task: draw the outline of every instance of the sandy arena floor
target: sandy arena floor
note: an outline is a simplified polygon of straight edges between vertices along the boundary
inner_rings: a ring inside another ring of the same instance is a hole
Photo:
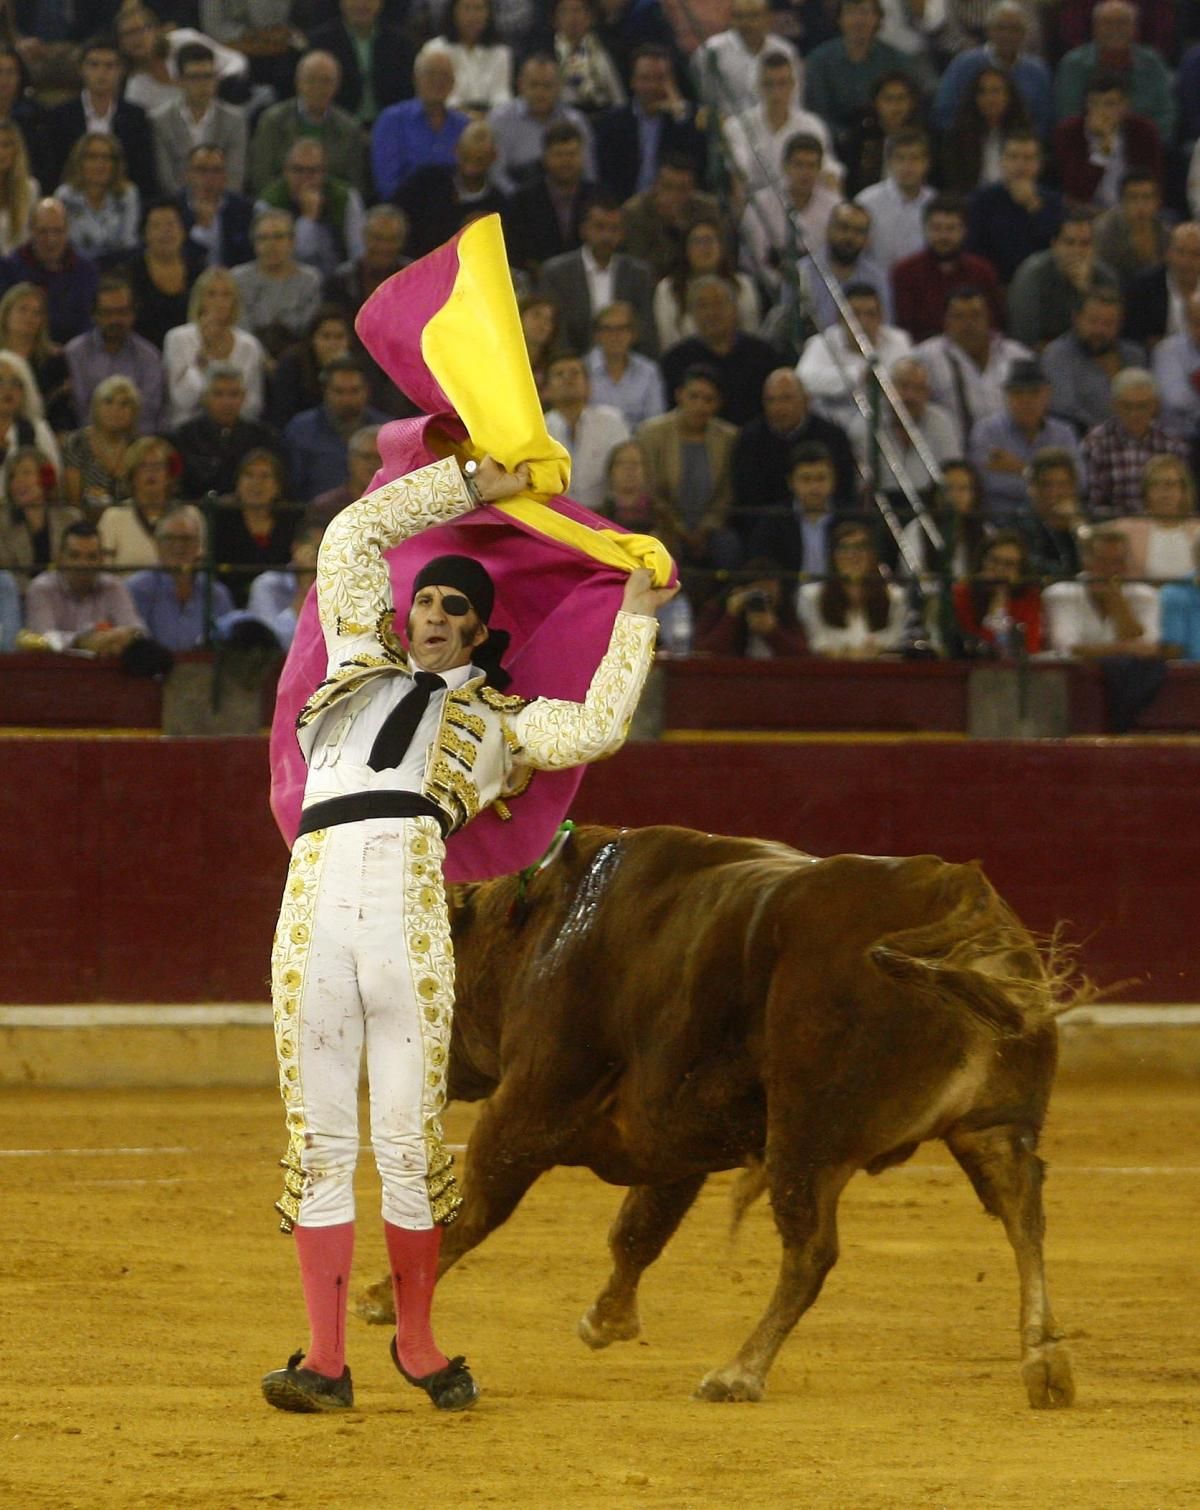
[[[605,1233],[620,1194],[579,1171],[558,1171],[536,1187],[510,1223],[448,1278],[438,1304],[439,1334],[446,1348],[465,1350],[486,1392],[475,1412],[443,1418],[391,1370],[385,1332],[352,1321],[350,1351],[359,1408],[345,1418],[278,1415],[260,1400],[257,1380],[306,1338],[292,1246],[273,1227],[282,1113],[269,1092],[6,1093],[0,1103],[0,1376],[5,1406],[0,1434],[0,1505],[7,1507],[244,1507],[281,1502],[356,1510],[455,1506],[604,1507],[1046,1507],[1063,1510],[1200,1505],[1200,1353],[1196,1315],[1200,1218],[1200,1085],[1179,1080],[1162,1086],[1061,1085],[1046,1134],[1049,1274],[1057,1311],[1071,1341],[1079,1399],[1074,1410],[1039,1414],[1028,1410],[1017,1372],[1015,1270],[1004,1238],[939,1146],[903,1170],[853,1182],[842,1204],[842,1260],[781,1356],[762,1405],[711,1406],[689,1399],[703,1371],[731,1355],[767,1299],[778,1251],[767,1208],[756,1208],[732,1253],[725,1239],[729,1178],[715,1178],[642,1290],[643,1339],[593,1355],[576,1340],[573,1327],[606,1275]],[[375,1279],[383,1268],[374,1171],[362,1169],[358,1278]],[[464,1138],[471,1116],[455,1111],[448,1130]]]

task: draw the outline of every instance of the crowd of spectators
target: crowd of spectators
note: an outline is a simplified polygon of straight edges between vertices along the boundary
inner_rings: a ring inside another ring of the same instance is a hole
[[[1200,422],[1200,9],[1168,0],[964,0],[717,3],[712,34],[690,35],[689,10],[634,0],[8,0],[0,5],[0,645],[121,654],[139,637],[180,652],[253,622],[286,647],[312,576],[322,528],[374,475],[380,426],[414,411],[355,338],[356,310],[384,280],[485,212],[502,215],[527,344],[550,430],[572,454],[573,496],[624,525],[661,536],[686,573],[668,642],[675,648],[754,656],[1011,655],[1200,659],[1200,536],[1195,481]],[[900,407],[861,401],[880,372]]]

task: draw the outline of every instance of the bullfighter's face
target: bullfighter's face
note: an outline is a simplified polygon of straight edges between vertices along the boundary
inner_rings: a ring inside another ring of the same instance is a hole
[[[473,650],[487,639],[488,631],[468,601],[456,588],[448,586],[429,586],[421,589],[414,598],[407,625],[409,643],[413,658],[422,670],[438,674],[469,664]]]

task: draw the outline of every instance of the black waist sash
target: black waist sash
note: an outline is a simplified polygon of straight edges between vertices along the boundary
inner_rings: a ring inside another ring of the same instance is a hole
[[[303,810],[297,837],[329,827],[376,818],[404,818],[431,817],[437,821],[444,839],[452,826],[450,817],[433,801],[419,794],[401,791],[377,790],[336,797],[312,804]]]

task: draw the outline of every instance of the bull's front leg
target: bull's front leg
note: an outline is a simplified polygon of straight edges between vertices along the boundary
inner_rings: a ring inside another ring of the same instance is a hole
[[[706,1176],[702,1174],[662,1186],[634,1186],[629,1189],[608,1236],[614,1268],[606,1285],[578,1325],[578,1334],[588,1346],[597,1350],[617,1341],[632,1340],[640,1334],[636,1292],[643,1273],[659,1256],[703,1186]]]
[[[1001,1219],[1016,1258],[1020,1287],[1021,1373],[1031,1407],[1038,1409],[1067,1407],[1074,1401],[1074,1385],[1068,1353],[1051,1311],[1045,1279],[1043,1252],[1044,1214],[1042,1197],[1043,1165],[1036,1153],[1036,1134],[1032,1128],[1005,1126],[976,1131],[952,1131],[945,1140],[971,1181],[986,1210]]]
[[[812,1305],[838,1255],[837,1206],[840,1195],[854,1171],[852,1166],[819,1168],[805,1167],[798,1159],[767,1148],[767,1177],[775,1219],[784,1247],[778,1283],[764,1315],[732,1361],[706,1375],[696,1391],[696,1398],[713,1402],[759,1401],[763,1396],[768,1371],[783,1344],[804,1312]]]

